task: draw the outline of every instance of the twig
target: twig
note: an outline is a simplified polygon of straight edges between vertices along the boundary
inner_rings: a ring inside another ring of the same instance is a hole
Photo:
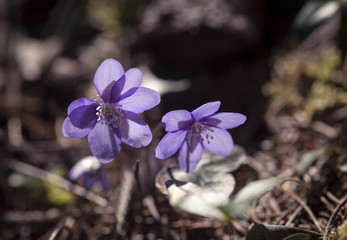
[[[257,222],[258,223],[262,222],[258,217],[255,210],[256,206],[256,201],[253,201],[251,208],[249,212],[250,212],[250,217],[253,222]]]
[[[75,220],[71,217],[67,217],[60,222],[59,222],[55,228],[52,232],[48,240],[52,240],[56,239],[60,232],[62,232],[65,228],[68,232],[68,235],[66,236],[71,236],[72,232],[72,230],[71,230],[74,224]],[[66,237],[65,239],[67,239]]]
[[[180,214],[181,216],[181,222],[183,222],[183,224],[181,224],[181,239],[184,240],[188,240],[187,231],[187,225],[188,227],[187,221],[186,214],[182,213]]]
[[[328,197],[337,204],[338,204],[342,201],[339,199],[330,192],[328,190],[327,195]]]
[[[242,224],[241,220],[235,220],[235,218],[232,222],[232,224],[234,229],[233,233],[234,231],[234,238],[237,239],[235,238],[236,232],[236,231],[240,232],[245,235],[247,234],[247,233],[248,223],[244,222]],[[246,223],[247,225],[247,226],[241,225],[243,224]]]
[[[298,214],[302,209],[302,206],[298,206],[295,210],[294,212],[290,217],[285,224],[285,226],[289,226]]]
[[[75,184],[73,184],[67,180],[57,175],[51,173],[47,171],[17,160],[12,159],[7,162],[7,167],[11,169],[20,173],[25,174],[38,179],[48,182],[57,186],[67,191],[69,191],[94,203],[103,207],[106,207],[108,204],[108,200],[102,197]]]
[[[343,205],[347,203],[347,195],[345,195],[345,196],[337,206],[334,210],[329,219],[325,229],[323,240],[328,240],[328,236],[330,231],[332,227],[332,222],[333,220],[337,215],[340,209],[341,209]]]
[[[288,209],[284,210],[279,210],[280,214],[276,220],[276,222],[281,222],[285,217],[289,217],[287,216],[298,208],[296,207],[291,206],[293,207],[288,207]]]
[[[320,233],[323,233],[323,231],[318,221],[311,210],[307,205],[298,195],[291,191],[286,189],[284,189],[281,187],[279,187],[283,192],[287,194],[295,200],[303,207],[310,217]]]
[[[329,211],[333,212],[335,207],[334,206],[334,205],[329,202],[324,196],[321,196],[320,198],[321,202],[323,202],[326,206],[326,207]]]

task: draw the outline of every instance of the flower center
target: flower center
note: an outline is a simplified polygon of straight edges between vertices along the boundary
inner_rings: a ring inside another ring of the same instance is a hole
[[[214,130],[207,126],[199,123],[194,123],[188,131],[187,137],[188,145],[192,145],[194,140],[194,139],[198,140],[202,142],[206,139],[207,143],[210,144],[210,140],[214,139],[211,133],[215,131]]]
[[[100,105],[95,109],[97,110],[96,114],[98,117],[97,121],[101,121],[103,125],[104,124],[105,124],[109,125],[110,129],[117,128],[120,123],[122,122],[122,118],[124,115],[122,112],[121,105],[117,105],[116,103],[108,103],[100,102]]]

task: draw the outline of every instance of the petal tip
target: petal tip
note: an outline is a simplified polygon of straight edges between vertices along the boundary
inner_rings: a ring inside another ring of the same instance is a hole
[[[128,77],[139,77],[142,81],[143,72],[138,68],[131,68],[127,70],[125,74]]]
[[[114,160],[116,158],[108,159],[97,158],[98,161],[104,164],[108,163]]]
[[[68,177],[71,181],[75,181],[80,175],[81,174],[76,174],[76,173],[73,168],[69,171],[68,176]]]
[[[219,107],[220,109],[221,102],[219,101],[212,101],[214,102],[209,102],[202,105],[191,112],[195,120],[198,121],[211,115],[218,111]]]
[[[241,123],[239,124],[244,124],[246,122],[247,118],[245,115],[241,114]]]
[[[159,159],[165,159],[160,151],[156,149],[155,152],[155,157]]]
[[[122,65],[116,60],[112,58],[111,58],[104,60],[97,69],[94,76],[94,84],[99,94],[103,99],[104,100],[108,100],[109,98],[110,92],[115,81],[116,81],[121,78],[124,74],[124,69]]]
[[[77,139],[81,137],[79,136],[75,136],[74,133],[73,129],[75,128],[72,124],[70,119],[69,116],[67,116],[63,123],[62,128],[62,132],[63,136],[68,138],[71,139]]]

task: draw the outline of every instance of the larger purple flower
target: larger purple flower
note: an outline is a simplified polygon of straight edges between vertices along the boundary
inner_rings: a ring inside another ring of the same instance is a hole
[[[179,150],[179,154],[178,158],[181,169],[186,172],[190,172],[194,170],[202,157],[203,150],[205,149],[215,154],[223,156],[228,156],[232,151],[234,144],[231,136],[226,129],[230,129],[238,126],[242,124],[246,121],[246,117],[244,115],[237,113],[216,113],[220,106],[220,101],[215,101],[203,105],[191,112],[184,110],[177,110],[169,112],[162,118],[163,127],[168,132],[159,143],[155,151],[155,156],[160,159],[164,159],[168,158],[174,154]]]
[[[94,84],[101,99],[96,101],[85,98],[78,99],[71,103],[68,109],[68,115],[63,124],[62,131],[65,136],[72,139],[76,139],[88,135],[88,142],[92,153],[100,162],[105,163],[112,161],[119,153],[121,148],[121,141],[133,147],[138,148],[148,145],[152,139],[152,134],[148,126],[137,114],[141,113],[156,106],[160,101],[160,95],[155,91],[151,89],[140,87],[142,79],[142,73],[138,68],[133,68],[124,73],[124,69],[120,63],[113,59],[107,59],[100,65],[95,74],[94,79]]]

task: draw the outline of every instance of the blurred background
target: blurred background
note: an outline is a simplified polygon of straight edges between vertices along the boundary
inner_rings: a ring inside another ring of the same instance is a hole
[[[243,146],[249,154],[269,151],[278,146],[283,147],[274,155],[283,160],[290,153],[319,148],[335,141],[343,149],[347,139],[341,140],[341,136],[346,136],[347,90],[345,55],[347,48],[347,11],[345,1],[303,0],[280,1],[272,0],[73,0],[0,0],[0,186],[0,207],[1,213],[0,239],[38,239],[54,228],[66,211],[75,213],[81,226],[96,225],[90,217],[98,211],[84,202],[75,203],[73,196],[55,187],[13,170],[11,163],[19,161],[65,177],[68,170],[78,159],[91,154],[85,139],[70,140],[62,136],[61,129],[69,103],[80,97],[96,98],[92,77],[100,63],[107,58],[114,58],[121,62],[126,70],[136,66],[144,72],[143,85],[157,90],[162,96],[162,103],[144,116],[151,127],[156,126],[166,112],[177,109],[191,110],[209,101],[221,100],[221,111],[238,112],[248,116],[247,123],[231,132],[236,143]],[[98,239],[109,234],[113,229],[99,225],[93,239]],[[271,166],[275,172],[294,163],[290,162],[277,162]],[[109,180],[117,187],[117,171]],[[84,239],[81,228],[73,230],[80,237],[75,239]],[[83,218],[81,212],[91,214]],[[118,167],[110,164],[109,169]]]
[[[86,94],[92,87],[93,76],[99,64],[106,58],[115,58],[123,64],[125,69],[138,66],[145,73],[144,84],[161,92],[163,96],[161,107],[163,113],[176,109],[185,109],[192,110],[205,102],[218,100],[222,101],[222,111],[240,112],[248,116],[249,120],[247,128],[253,128],[243,138],[244,143],[250,140],[261,122],[261,116],[264,112],[264,99],[260,90],[263,83],[270,79],[271,54],[286,45],[288,34],[295,16],[305,1],[297,0],[286,3],[266,0],[252,1],[186,1],[182,0],[158,1],[89,1],[75,0],[43,1],[39,0],[19,1],[9,1],[1,0],[1,74],[2,108],[6,109],[1,116],[2,127],[8,120],[12,123],[7,132],[3,132],[4,138],[11,130],[19,138],[34,140],[55,140],[57,135],[52,124],[59,125],[65,116],[67,107],[75,98],[86,96],[93,98],[95,93]],[[21,140],[10,134],[10,141],[19,145]]]

